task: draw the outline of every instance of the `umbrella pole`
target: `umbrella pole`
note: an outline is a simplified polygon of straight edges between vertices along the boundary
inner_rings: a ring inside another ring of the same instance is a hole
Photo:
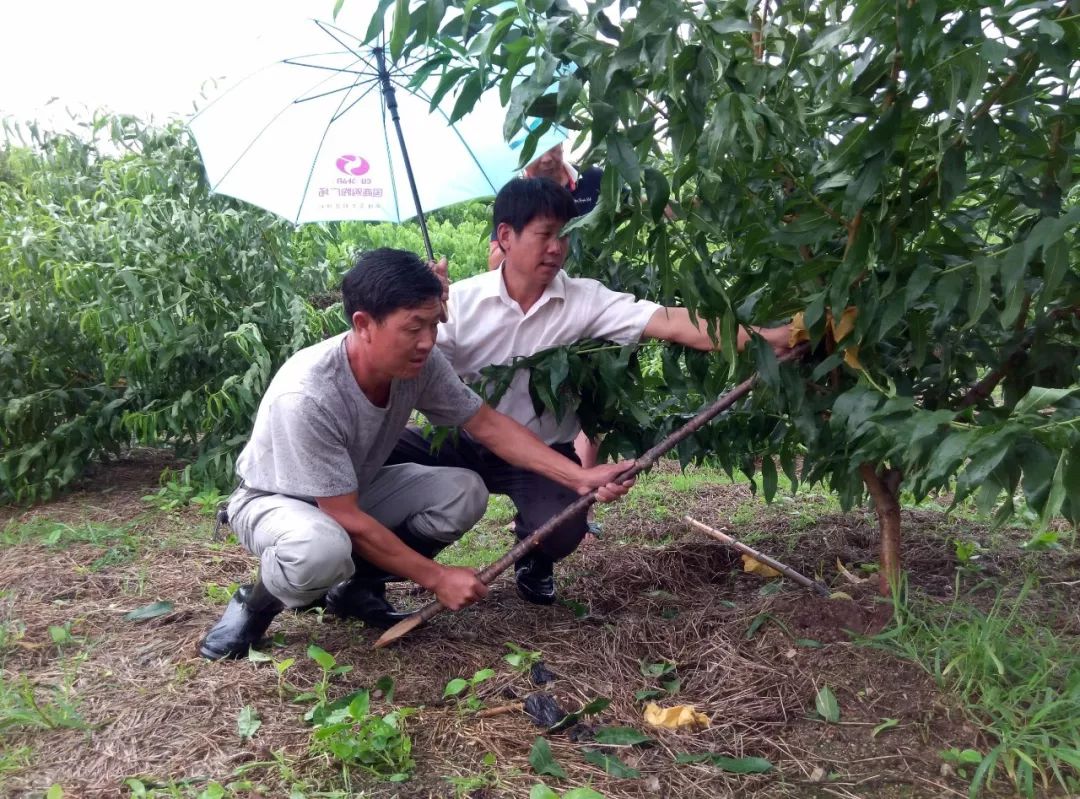
[[[417,218],[422,234],[429,262],[434,260],[434,255],[423,211],[421,206],[410,160],[400,122],[395,91],[390,81],[385,61],[385,54],[382,47],[377,47],[373,49],[377,62],[378,73],[382,89],[397,135],[415,208],[417,212]]]

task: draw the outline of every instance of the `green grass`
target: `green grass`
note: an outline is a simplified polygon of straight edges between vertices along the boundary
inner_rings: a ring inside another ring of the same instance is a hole
[[[1033,623],[1028,617],[1046,619],[1045,609],[1038,616],[1025,607],[1031,585],[1029,581],[1017,596],[999,595],[988,612],[981,612],[958,596],[945,608],[933,604],[896,602],[893,627],[868,642],[920,664],[943,689],[957,696],[966,715],[983,733],[987,744],[970,763],[971,797],[1003,775],[1026,797],[1055,785],[1068,792],[1080,791],[1080,650],[1075,639],[1055,633],[1049,626]]]
[[[438,561],[443,564],[473,568],[481,568],[496,560],[515,544],[516,536],[506,527],[514,517],[514,507],[509,498],[501,495],[491,495],[485,516],[457,542],[438,556]]]
[[[88,727],[75,705],[68,688],[42,687],[35,686],[26,676],[13,679],[0,675],[0,733],[7,734],[18,729],[57,729],[61,728],[84,729]]]
[[[96,522],[85,522],[70,524],[39,517],[24,523],[9,523],[0,533],[0,548],[28,543],[40,545],[53,550],[63,549],[71,544],[84,543],[99,547],[103,552],[87,566],[92,571],[100,571],[108,567],[127,564],[136,559],[144,545],[144,539],[138,533],[134,522],[117,526]]]

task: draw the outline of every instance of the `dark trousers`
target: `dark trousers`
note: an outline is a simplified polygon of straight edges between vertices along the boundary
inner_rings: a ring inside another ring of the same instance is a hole
[[[451,434],[434,453],[418,429],[410,426],[402,434],[387,464],[414,463],[431,466],[447,466],[465,468],[473,471],[481,477],[490,493],[507,495],[516,506],[515,533],[522,540],[580,497],[576,492],[540,475],[507,463],[460,430],[456,442]],[[539,549],[554,560],[565,557],[575,550],[587,532],[586,510],[561,525],[544,540]],[[571,443],[551,445],[553,449],[576,463],[580,463]]]

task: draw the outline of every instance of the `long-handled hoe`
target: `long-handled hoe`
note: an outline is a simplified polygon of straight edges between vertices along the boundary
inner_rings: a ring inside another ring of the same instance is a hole
[[[640,472],[649,468],[662,456],[749,393],[760,377],[755,373],[700,412],[683,426],[643,454],[615,479],[618,483],[626,482]],[[524,539],[520,541],[503,556],[483,569],[478,576],[485,585],[489,584],[499,575],[524,555],[533,549],[563,522],[586,509],[596,501],[596,490],[582,496]],[[384,647],[434,617],[446,608],[436,600],[428,604],[407,618],[385,631],[375,643],[374,648]],[[807,351],[807,344],[800,344],[778,358],[782,362],[798,359]]]

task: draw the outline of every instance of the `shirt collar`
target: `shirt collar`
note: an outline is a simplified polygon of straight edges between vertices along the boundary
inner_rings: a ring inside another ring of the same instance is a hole
[[[483,298],[498,298],[506,305],[520,310],[518,303],[509,295],[503,278],[504,260],[497,269],[489,272],[483,286]],[[560,270],[545,289],[538,301],[530,310],[530,314],[548,302],[556,299],[565,301],[566,295],[566,275],[564,271]]]

